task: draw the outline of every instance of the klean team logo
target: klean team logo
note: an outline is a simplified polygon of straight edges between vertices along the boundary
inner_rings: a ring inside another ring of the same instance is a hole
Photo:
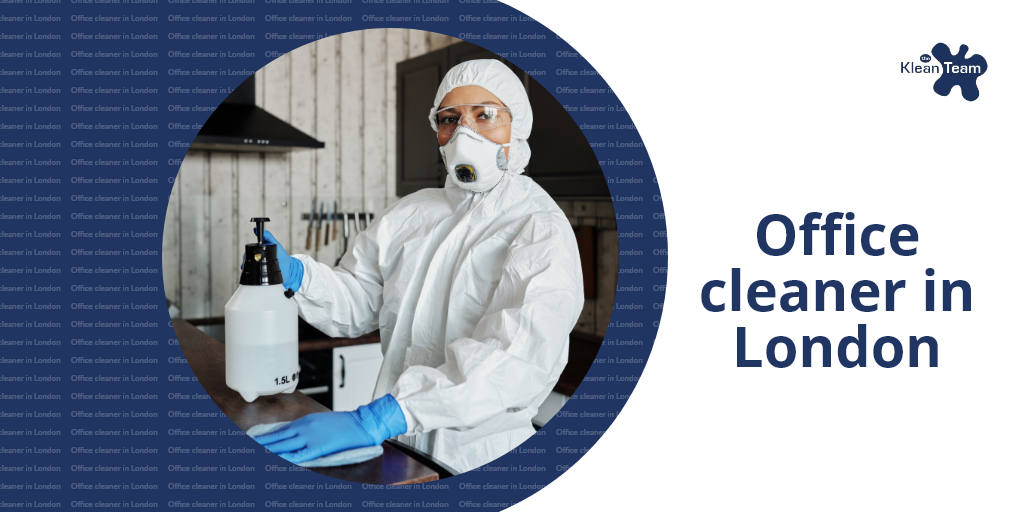
[[[976,100],[980,93],[976,82],[979,77],[987,71],[987,62],[984,57],[977,53],[967,59],[968,45],[961,45],[957,54],[953,55],[947,45],[943,43],[937,43],[932,49],[930,54],[924,54],[919,57],[922,64],[916,64],[912,61],[901,62],[901,73],[926,73],[941,74],[933,86],[933,90],[941,96],[948,96],[954,86],[959,86],[962,96],[965,100],[972,101]]]

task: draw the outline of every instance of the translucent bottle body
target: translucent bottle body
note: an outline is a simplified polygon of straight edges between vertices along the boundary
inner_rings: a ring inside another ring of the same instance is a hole
[[[264,285],[260,286],[240,285],[225,307],[225,346],[226,382],[229,388],[239,392],[247,402],[253,402],[258,396],[293,392],[297,386],[299,369],[298,356],[298,311],[294,301],[284,296],[285,288],[281,285]]]

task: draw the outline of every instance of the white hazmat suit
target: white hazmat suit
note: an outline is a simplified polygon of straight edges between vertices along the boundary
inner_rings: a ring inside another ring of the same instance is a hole
[[[449,175],[444,189],[425,189],[409,195],[386,209],[354,242],[335,269],[298,254],[304,268],[302,283],[295,297],[301,316],[312,325],[334,337],[357,337],[379,328],[384,358],[373,399],[392,393],[404,414],[408,430],[399,440],[429,454],[463,473],[485,464],[514,449],[534,433],[531,420],[555,385],[568,359],[569,337],[584,304],[580,260],[573,231],[560,207],[531,179],[520,175],[531,155],[526,140],[532,127],[532,113],[524,88],[516,75],[498,61],[479,60],[459,64],[447,74],[437,93],[431,118],[447,92],[463,85],[479,85],[496,96],[513,111],[509,169],[491,191],[477,193],[460,188]]]

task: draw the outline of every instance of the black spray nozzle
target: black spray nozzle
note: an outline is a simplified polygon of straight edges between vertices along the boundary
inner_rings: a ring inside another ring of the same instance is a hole
[[[264,234],[264,223],[270,222],[270,218],[251,218],[250,222],[256,222],[256,233],[258,240],[259,245],[265,245]]]
[[[269,222],[270,218],[251,218],[249,222],[255,222],[258,242],[245,245],[245,258],[239,283],[243,285],[274,285],[284,283],[277,258],[277,245],[265,245],[264,228],[264,223]]]

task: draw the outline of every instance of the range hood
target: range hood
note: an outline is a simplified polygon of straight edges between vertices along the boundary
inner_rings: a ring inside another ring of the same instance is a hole
[[[190,149],[213,151],[248,152],[286,152],[296,149],[323,148],[326,144],[313,138],[259,107],[255,103],[255,75],[250,75],[238,88],[234,90],[212,114],[203,126],[191,145]]]

